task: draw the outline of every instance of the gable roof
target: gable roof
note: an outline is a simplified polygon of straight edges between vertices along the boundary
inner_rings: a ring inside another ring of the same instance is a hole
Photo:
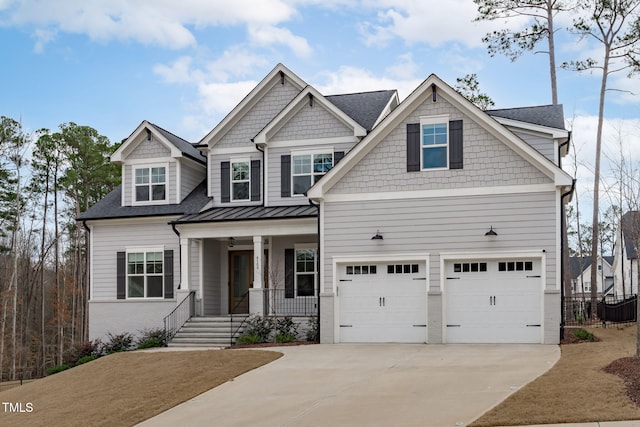
[[[584,256],[582,257],[570,257],[569,262],[571,278],[574,279],[578,278],[583,272],[591,266],[591,262],[592,260],[591,256]],[[613,256],[603,256],[602,258],[609,266],[611,268],[614,258]]]
[[[628,211],[622,216],[621,220],[622,232],[623,232],[625,249],[627,255],[627,259],[636,259],[637,257],[635,246],[635,240],[640,238],[640,211]]]
[[[318,102],[331,114],[347,126],[352,128],[354,136],[364,136],[366,133],[366,129],[334,104],[330,102],[312,86],[307,86],[252,139],[257,144],[266,143],[269,138],[275,134],[308,102]]]
[[[77,220],[89,220],[144,217],[157,216],[180,215],[195,213],[199,212],[210,200],[206,193],[207,188],[205,179],[179,204],[153,205],[129,206],[121,206],[122,186],[119,186],[90,208],[78,216]]]
[[[202,164],[206,164],[206,157],[192,144],[187,141],[160,127],[144,120],[115,152],[111,156],[111,161],[115,163],[123,163],[125,157],[134,150],[141,140],[139,137],[146,131],[149,136],[153,135],[156,140],[167,148],[171,153],[171,157],[177,158],[182,157],[187,157]]]
[[[279,80],[287,78],[292,83],[300,90],[307,86],[305,82],[280,62],[267,76],[254,87],[237,106],[205,136],[197,145],[197,147],[211,147],[217,143],[221,137],[225,134],[268,92],[272,84]]]
[[[551,179],[556,185],[570,187],[574,181],[569,175],[539,152],[483,111],[473,104],[434,74],[432,74],[419,86],[393,111],[349,152],[345,156],[341,161],[308,190],[307,195],[311,200],[320,198],[341,179],[344,175],[379,143],[393,129],[401,124],[404,119],[435,91],[437,97],[441,91],[449,102],[518,154]]]
[[[380,119],[382,114],[388,106],[392,111],[399,102],[396,90],[380,90],[382,91],[363,92],[357,93],[332,95],[326,96],[327,100],[334,104],[358,123],[368,132],[372,130],[375,125]]]
[[[486,113],[494,117],[499,117],[509,119],[560,129],[565,129],[564,117],[563,112],[563,108],[560,103],[555,105],[551,105],[524,107],[517,108],[490,110],[486,110]]]

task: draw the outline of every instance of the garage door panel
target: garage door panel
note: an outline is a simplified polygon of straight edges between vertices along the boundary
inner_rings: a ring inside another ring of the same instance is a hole
[[[340,316],[340,342],[386,342],[415,343],[426,342],[426,283],[425,264],[413,262],[401,263],[396,262],[375,264],[375,274],[346,274],[347,270],[353,272],[359,270],[353,266],[348,270],[346,265],[338,265],[340,276],[339,292]]]
[[[483,343],[530,343],[541,342],[540,330],[542,306],[542,291],[539,260],[508,260],[502,261],[471,261],[449,262],[446,266],[445,298],[446,302],[446,342]],[[484,263],[484,271],[471,271],[468,265],[463,269],[465,263]],[[506,271],[507,268],[520,269],[520,271]]]

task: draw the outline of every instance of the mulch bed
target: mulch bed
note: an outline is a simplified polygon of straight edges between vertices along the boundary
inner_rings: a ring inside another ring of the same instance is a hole
[[[603,369],[605,372],[619,376],[624,380],[627,395],[636,405],[640,406],[640,358],[636,357],[625,357],[614,361],[609,365]]]
[[[573,344],[589,342],[597,342],[601,340],[595,336],[594,336],[592,340],[585,340],[576,336],[575,332],[584,330],[577,328],[566,328],[565,331],[564,337],[561,341],[561,344]]]

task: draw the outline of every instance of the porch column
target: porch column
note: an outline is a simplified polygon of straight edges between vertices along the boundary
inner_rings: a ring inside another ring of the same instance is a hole
[[[181,276],[180,285],[180,291],[189,291],[190,275],[190,249],[190,239],[186,238],[180,238],[180,272]]]
[[[254,273],[253,288],[249,290],[249,312],[253,314],[263,315],[264,314],[264,245],[263,236],[253,236],[254,249],[253,252]]]

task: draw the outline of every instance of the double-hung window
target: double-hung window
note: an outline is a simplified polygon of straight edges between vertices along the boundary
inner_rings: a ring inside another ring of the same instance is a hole
[[[315,249],[300,248],[296,248],[295,253],[296,260],[295,263],[295,278],[296,296],[299,297],[314,296],[315,292],[316,264],[315,256],[316,252]]]
[[[137,250],[135,251],[127,252],[127,298],[163,298],[163,250]]]
[[[325,174],[333,167],[334,159],[333,152],[322,152],[318,153],[308,153],[292,154],[292,195],[302,195]]]
[[[421,167],[423,170],[436,169],[444,169],[448,168],[448,158],[449,160],[448,145],[449,140],[448,129],[448,116],[436,116],[434,117],[426,117],[421,119],[420,135],[421,145]]]
[[[246,159],[241,161],[231,161],[231,201],[246,201],[250,200],[250,162]]]
[[[166,183],[166,166],[154,166],[152,167],[135,167],[135,189],[134,194],[135,198],[135,202],[161,202],[167,200]]]

